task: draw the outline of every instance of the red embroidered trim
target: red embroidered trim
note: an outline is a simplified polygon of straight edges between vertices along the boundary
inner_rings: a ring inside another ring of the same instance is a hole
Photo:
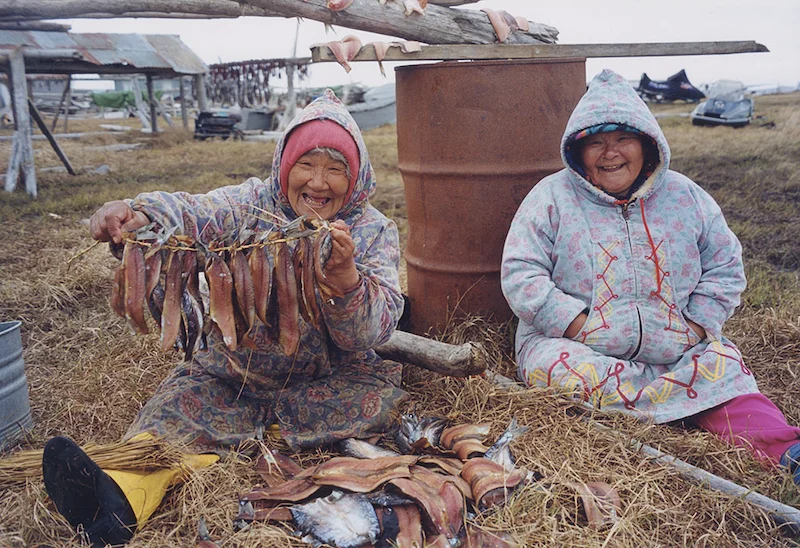
[[[603,272],[597,275],[596,279],[602,280],[610,295],[606,300],[593,308],[593,309],[599,313],[602,321],[602,324],[590,331],[582,331],[581,334],[582,335],[581,342],[585,343],[587,337],[591,334],[601,329],[609,329],[610,327],[603,312],[603,308],[607,306],[611,300],[619,298],[619,295],[615,293],[605,277],[613,262],[618,260],[618,256],[611,254],[602,244],[598,244],[605,254],[608,256],[609,260]]]
[[[686,339],[684,350],[686,350],[692,346],[690,334],[690,329],[687,324],[685,329],[681,330],[672,328],[673,321],[677,321],[679,317],[675,311],[678,305],[669,302],[662,296],[662,285],[665,278],[670,276],[670,272],[663,269],[658,256],[658,250],[664,241],[662,240],[656,245],[651,234],[646,219],[645,213],[644,200],[640,200],[640,207],[643,223],[651,250],[651,254],[645,256],[645,259],[651,261],[654,265],[654,270],[657,290],[650,292],[650,295],[659,299],[662,303],[668,307],[668,323],[664,330],[684,335]]]

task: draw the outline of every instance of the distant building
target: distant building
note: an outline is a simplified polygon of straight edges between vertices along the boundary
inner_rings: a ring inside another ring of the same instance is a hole
[[[177,94],[180,89],[180,81],[177,77],[170,79],[155,79],[153,82],[154,91],[161,91],[170,94]],[[109,78],[114,82],[114,91],[122,92],[135,90],[133,76],[114,76]],[[139,85],[139,90],[146,90],[146,77],[143,75],[138,75]]]

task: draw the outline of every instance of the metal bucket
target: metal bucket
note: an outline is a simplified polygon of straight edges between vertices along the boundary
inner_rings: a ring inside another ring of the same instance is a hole
[[[545,176],[564,168],[560,156],[560,141],[571,113],[585,91],[585,59],[547,60],[451,62],[397,67],[396,71],[398,166],[404,181],[409,229],[408,243],[405,253],[408,270],[408,295],[411,302],[410,329],[417,334],[442,331],[449,321],[469,314],[504,322],[513,315],[500,289],[500,266],[505,238],[517,208],[533,186]]]
[[[16,321],[0,322],[0,450],[7,448],[33,426],[30,410],[28,386],[22,356],[22,345],[20,331],[21,322]]]

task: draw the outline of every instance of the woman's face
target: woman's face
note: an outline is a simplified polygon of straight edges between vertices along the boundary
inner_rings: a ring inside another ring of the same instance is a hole
[[[595,185],[610,194],[617,195],[625,193],[632,185],[640,173],[644,163],[644,156],[642,142],[636,134],[624,131],[614,131],[586,136],[584,140],[581,153],[581,159],[588,178]]]
[[[311,151],[300,157],[289,172],[288,181],[288,199],[294,211],[299,215],[308,214],[313,218],[330,219],[343,207],[349,185],[349,180],[347,176],[347,167],[343,162],[333,159],[327,152]]]

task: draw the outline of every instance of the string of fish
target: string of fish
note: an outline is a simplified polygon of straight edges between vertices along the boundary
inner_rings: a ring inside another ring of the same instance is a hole
[[[149,312],[161,334],[161,349],[165,352],[174,347],[183,351],[185,360],[189,361],[195,351],[207,348],[206,337],[214,324],[219,328],[226,346],[232,351],[241,346],[253,348],[254,343],[250,335],[257,319],[265,324],[286,355],[292,355],[298,350],[300,334],[300,317],[318,329],[324,328],[317,293],[326,301],[343,294],[324,274],[324,265],[331,253],[330,225],[326,222],[302,216],[284,225],[258,233],[249,229],[234,230],[232,239],[227,235],[209,244],[181,235],[174,235],[175,229],[155,233],[153,223],[124,235],[123,244],[111,250],[121,261],[115,271],[110,304],[116,314],[128,320],[135,333],[145,334],[149,332],[145,311]],[[201,287],[201,271],[207,287]],[[293,251],[289,246],[289,241],[296,241]],[[272,253],[272,265],[267,254]]]

